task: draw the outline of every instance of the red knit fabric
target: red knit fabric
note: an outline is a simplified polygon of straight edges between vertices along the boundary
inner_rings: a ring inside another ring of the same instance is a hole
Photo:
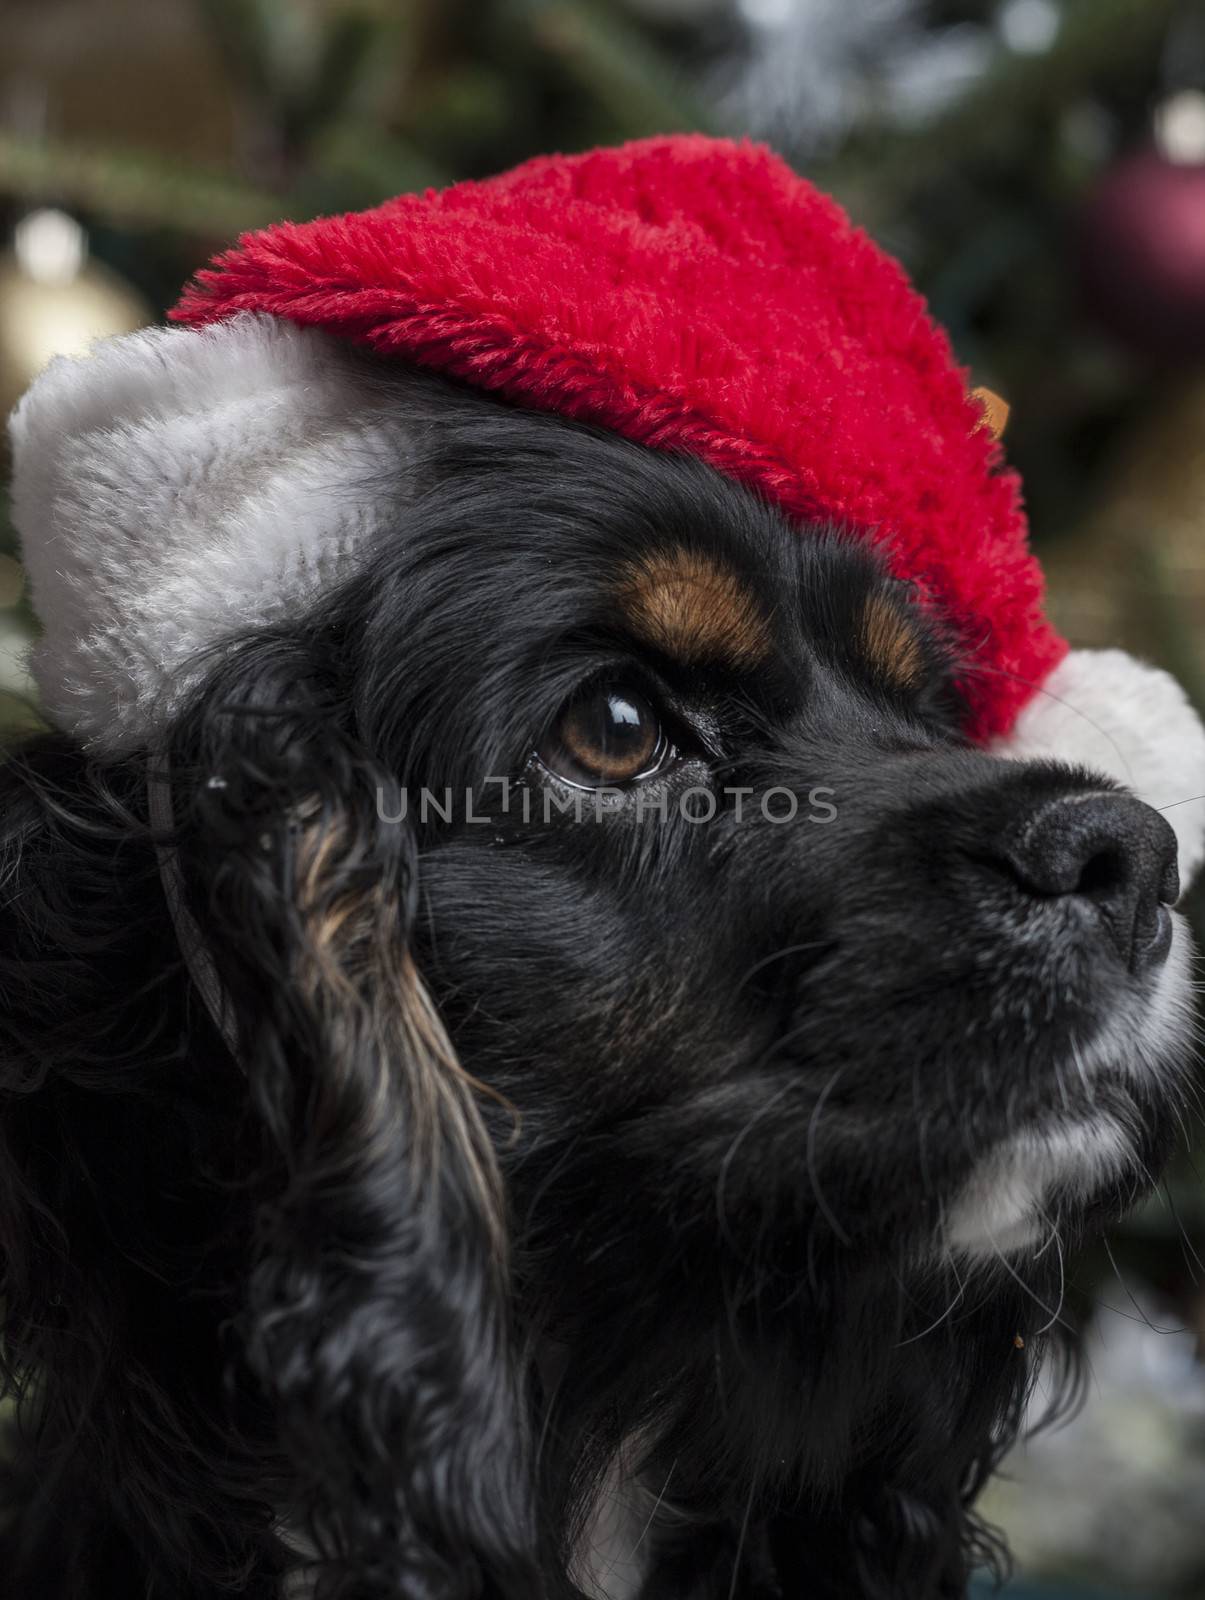
[[[884,542],[896,573],[912,578],[952,624],[962,645],[972,736],[1001,734],[1067,648],[1041,614],[1041,572],[1028,550],[1017,479],[1005,470],[943,335],[897,265],[850,223],[842,211],[763,147],[687,135],[531,162],[499,177],[393,200],[373,210],[247,234],[190,285],[172,316],[197,324],[249,309],[316,326],[504,395],[516,402],[601,424],[647,446],[693,453],[778,505],[793,519],[831,518]]]

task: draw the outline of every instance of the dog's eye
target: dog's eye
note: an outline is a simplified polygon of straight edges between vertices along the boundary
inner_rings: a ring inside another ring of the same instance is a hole
[[[575,785],[590,787],[625,783],[647,775],[661,765],[667,746],[659,717],[645,696],[626,686],[594,686],[568,702],[537,749],[539,760],[553,774]]]

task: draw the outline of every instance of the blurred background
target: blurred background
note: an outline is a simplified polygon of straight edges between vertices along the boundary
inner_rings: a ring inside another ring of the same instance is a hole
[[[1167,664],[1205,706],[1205,0],[0,0],[0,415],[49,356],[159,318],[193,268],[243,228],[370,205],[399,191],[493,172],[529,155],[689,128],[766,137],[905,262],[974,376],[1011,402],[1007,452],[1025,476],[1035,539],[1048,568],[1055,619],[1076,644],[1118,643]],[[1068,1428],[1037,1435],[989,1491],[988,1514],[1006,1527],[1019,1560],[1018,1595],[1205,1597],[1205,1184],[1187,1152],[1161,1195],[1096,1253],[1069,1266],[1067,1313],[1088,1326],[1087,1404]],[[0,494],[0,735],[37,723],[21,661],[32,623]]]

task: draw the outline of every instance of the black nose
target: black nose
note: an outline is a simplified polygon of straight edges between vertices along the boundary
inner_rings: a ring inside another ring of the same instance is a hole
[[[1165,957],[1171,942],[1171,920],[1167,908],[1179,895],[1176,836],[1164,817],[1134,797],[1117,793],[1097,792],[1067,795],[1047,801],[1003,839],[999,856],[1021,889],[1036,897],[1075,897],[1096,907],[1125,964],[1133,971],[1149,969]]]

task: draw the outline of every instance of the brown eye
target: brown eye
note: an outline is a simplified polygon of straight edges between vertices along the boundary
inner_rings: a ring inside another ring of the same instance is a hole
[[[573,784],[590,787],[625,783],[646,774],[657,765],[665,744],[658,716],[644,697],[628,688],[595,687],[576,698],[564,708],[536,752],[547,770]]]

